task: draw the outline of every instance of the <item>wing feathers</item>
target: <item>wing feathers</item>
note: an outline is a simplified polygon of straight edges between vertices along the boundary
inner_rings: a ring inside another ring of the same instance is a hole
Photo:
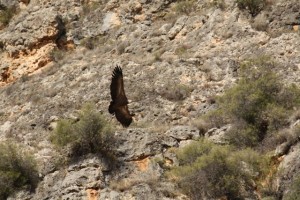
[[[121,67],[117,66],[116,66],[113,71],[111,85],[110,84],[110,89],[112,101],[110,102],[109,109],[109,113],[114,114],[115,114],[117,119],[124,127],[128,127],[132,121],[132,118],[130,114],[127,106],[128,102],[128,100],[125,94],[124,88],[123,77],[123,73]]]
[[[128,104],[128,102],[127,98],[125,94],[124,88],[123,77],[122,69],[118,66],[116,67],[115,68],[113,72],[112,79],[112,81],[110,87],[112,100],[113,102],[119,105],[123,105]]]

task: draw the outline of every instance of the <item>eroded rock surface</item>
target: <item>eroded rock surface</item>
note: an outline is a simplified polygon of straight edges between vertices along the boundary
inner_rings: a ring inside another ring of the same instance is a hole
[[[99,0],[88,1],[64,0],[50,1],[46,0],[10,1],[0,0],[4,5],[15,4],[19,10],[13,17],[7,27],[0,30],[0,139],[11,138],[21,141],[31,149],[38,160],[41,180],[34,194],[24,191],[15,194],[11,199],[165,199],[189,199],[183,195],[178,194],[176,186],[164,178],[164,167],[178,166],[178,161],[172,147],[182,147],[202,136],[198,130],[190,125],[193,120],[215,108],[214,98],[233,85],[238,77],[240,63],[245,59],[254,58],[261,55],[268,55],[276,64],[276,71],[283,77],[285,82],[300,85],[300,37],[298,29],[299,24],[299,4],[297,0],[277,0],[253,19],[246,10],[240,11],[232,0],[225,0],[225,9],[220,9],[211,5],[209,1],[199,1],[195,7],[197,11],[189,13],[178,13],[175,8],[177,1],[172,0],[156,1],[139,0],[121,1],[111,0],[107,1]],[[57,119],[72,118],[84,102],[94,102],[97,108],[116,128],[118,163],[115,169],[111,169],[103,159],[93,155],[69,166],[58,167],[59,158],[58,153],[50,142],[49,137]],[[109,88],[112,68],[117,64],[121,65],[124,73],[124,82],[129,103],[129,108],[135,115],[135,121],[129,129],[123,129],[107,111],[110,99]],[[299,172],[298,153],[299,141],[277,155],[286,153],[280,166],[283,170],[282,176],[278,176],[278,192],[284,196],[289,191],[289,186]],[[203,135],[216,143],[224,144],[224,135],[230,126],[211,129]]]

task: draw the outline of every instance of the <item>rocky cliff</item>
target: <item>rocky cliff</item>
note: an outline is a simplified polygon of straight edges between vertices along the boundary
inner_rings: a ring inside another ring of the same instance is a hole
[[[243,60],[263,55],[270,56],[277,64],[277,72],[284,77],[286,83],[293,83],[299,86],[300,80],[300,4],[298,0],[269,0],[262,11],[255,16],[251,16],[247,9],[239,9],[234,0],[214,1],[207,0],[191,1],[193,5],[177,6],[182,1],[168,0],[58,0],[54,1],[42,0],[0,0],[2,6],[15,8],[14,14],[6,25],[2,22],[0,33],[0,140],[11,138],[23,144],[33,152],[38,164],[40,180],[35,192],[25,190],[16,193],[8,199],[190,199],[179,192],[175,184],[164,177],[165,169],[154,160],[161,159],[169,166],[176,165],[177,161],[173,149],[205,135],[218,142],[218,136],[226,131],[226,127],[216,128],[205,134],[199,131],[192,122],[200,116],[215,107],[213,100],[214,96],[221,94],[236,83],[239,65]],[[117,146],[119,164],[116,169],[99,156],[88,155],[74,163],[59,167],[59,154],[49,139],[54,121],[63,118],[74,118],[74,114],[86,102],[94,102],[97,108],[116,128],[115,136],[121,141]],[[135,113],[133,125],[127,129],[122,128],[107,111],[110,99],[109,87],[112,69],[118,64],[123,67],[124,79],[130,110]],[[283,198],[295,176],[300,173],[299,152],[299,144],[296,140],[281,156],[281,162],[278,166],[282,173],[277,178],[277,196]],[[259,195],[253,194],[252,199],[260,199]]]

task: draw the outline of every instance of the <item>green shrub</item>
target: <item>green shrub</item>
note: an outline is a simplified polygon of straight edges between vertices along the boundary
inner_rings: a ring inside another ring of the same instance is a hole
[[[59,121],[56,128],[53,132],[51,136],[51,141],[59,147],[64,148],[62,147],[68,146],[70,149],[70,156],[75,157],[83,155],[90,153],[101,153],[104,155],[109,155],[112,153],[114,141],[113,133],[112,129],[110,125],[104,118],[101,114],[97,112],[91,104],[86,104],[82,109],[79,114],[79,121],[69,120],[64,119]]]
[[[0,4],[1,9],[0,7],[0,23],[4,25],[5,26],[7,26],[9,23],[11,19],[14,15],[16,13],[16,9],[13,5],[13,7],[6,7],[2,5],[2,7]]]
[[[239,9],[243,9],[241,10],[247,9],[252,16],[254,17],[261,12],[266,5],[266,0],[236,0],[237,6],[238,4]]]
[[[191,121],[191,125],[195,127],[199,130],[200,135],[203,135],[211,128],[209,123],[206,121],[200,118],[196,118],[198,119],[193,119],[195,120]]]
[[[264,111],[262,113],[262,118],[268,122],[268,131],[274,132],[272,131],[277,131],[283,127],[289,125],[289,116],[291,112],[289,111],[287,107],[283,107],[282,105],[278,104],[268,104]]]
[[[159,94],[163,97],[171,101],[181,101],[185,99],[190,95],[193,90],[193,88],[187,85],[181,84],[176,83],[175,81],[169,81],[160,89]]]
[[[72,120],[65,119],[61,119],[57,124],[56,128],[55,128],[53,133],[51,136],[51,141],[55,144],[62,147],[72,142],[77,136],[76,136],[74,131],[73,130],[73,124],[76,122],[72,122]]]
[[[258,143],[260,134],[256,127],[252,125],[250,125],[243,121],[236,121],[232,126],[228,132],[226,136],[230,143],[236,146],[243,147],[252,146],[256,146]]]
[[[229,146],[222,146],[210,143],[204,140],[198,142],[187,146],[177,152],[180,166],[172,169],[169,175],[177,180],[180,188],[192,199],[204,199],[206,198],[211,199],[220,198],[225,196],[229,199],[243,199],[243,191],[248,190],[253,191],[255,187],[254,183],[265,177],[267,173],[269,165],[268,158],[261,156],[256,152],[250,149],[239,151],[233,151],[234,149]],[[191,154],[192,159],[189,158]]]
[[[275,63],[264,57],[253,60],[249,60],[241,64],[240,73],[241,77],[236,85],[227,91],[216,100],[219,109],[207,114],[204,118],[212,124],[219,126],[228,123],[234,124],[233,125],[228,134],[228,140],[233,144],[240,146],[254,146],[256,145],[265,138],[266,134],[274,132],[289,125],[288,117],[293,112],[293,108],[299,106],[300,94],[300,89],[294,85],[288,86],[284,85],[282,81],[278,75],[274,73],[275,69]]]
[[[36,167],[36,163],[33,157],[27,152],[15,144],[11,142],[0,142],[0,199],[5,199],[17,190],[26,188],[33,191],[36,187],[38,182],[38,173]]]
[[[213,110],[204,115],[203,118],[208,124],[208,129],[211,128],[215,127],[219,128],[226,124],[230,122],[228,117],[224,110],[222,109],[215,109],[217,110]]]
[[[196,10],[196,7],[195,0],[182,0],[178,2],[177,2],[175,6],[175,11],[176,13],[189,15],[192,12]]]
[[[212,0],[210,3],[210,5],[214,7],[219,8],[222,10],[224,10],[226,6],[225,1],[226,0]]]
[[[201,140],[201,145],[198,144],[200,143],[195,141],[190,144],[184,148],[178,150],[176,154],[181,165],[186,165],[191,164],[196,161],[197,158],[205,154],[207,154],[212,147],[213,145],[212,143],[206,140]]]
[[[276,95],[280,92],[282,83],[279,81],[278,76],[270,71],[274,69],[272,69],[270,63],[261,63],[260,62],[261,66],[256,66],[256,63],[244,63],[241,67],[241,78],[236,86],[228,90],[221,98],[217,99],[217,101],[222,109],[223,109],[233,117],[238,119],[242,119],[251,124],[254,124],[260,116],[262,110],[270,103],[275,102]]]

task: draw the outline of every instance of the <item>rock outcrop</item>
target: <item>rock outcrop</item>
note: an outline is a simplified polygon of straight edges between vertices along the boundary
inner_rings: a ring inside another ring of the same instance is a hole
[[[38,161],[41,181],[35,192],[20,191],[8,199],[162,199],[189,199],[180,193],[174,183],[167,180],[163,175],[167,167],[179,165],[173,148],[181,147],[203,136],[218,144],[224,144],[224,135],[231,125],[218,128],[213,128],[203,133],[191,125],[193,120],[215,108],[214,98],[233,85],[238,77],[239,65],[243,60],[263,55],[270,56],[277,64],[275,70],[283,77],[285,82],[300,85],[300,64],[299,5],[298,0],[279,0],[271,4],[253,19],[247,11],[238,9],[233,0],[224,0],[224,10],[214,5],[209,1],[199,1],[190,13],[179,12],[176,6],[178,2],[173,0],[154,1],[142,0],[121,1],[87,0],[52,0],[10,1],[0,0],[3,5],[15,5],[18,9],[8,25],[0,31],[0,139],[12,138],[25,144],[32,150]],[[116,145],[118,162],[113,166],[100,156],[89,155],[72,164],[59,167],[59,154],[49,141],[55,119],[72,118],[84,102],[94,102],[97,108],[116,128],[115,136],[119,139]],[[129,129],[122,129],[107,111],[110,99],[109,87],[111,72],[117,63],[123,67],[126,94],[129,99],[129,108],[134,114],[135,121]],[[295,141],[286,150],[280,150],[282,175],[278,175],[278,184],[276,192],[283,197],[288,193],[290,184],[300,172],[299,163],[299,141]]]

